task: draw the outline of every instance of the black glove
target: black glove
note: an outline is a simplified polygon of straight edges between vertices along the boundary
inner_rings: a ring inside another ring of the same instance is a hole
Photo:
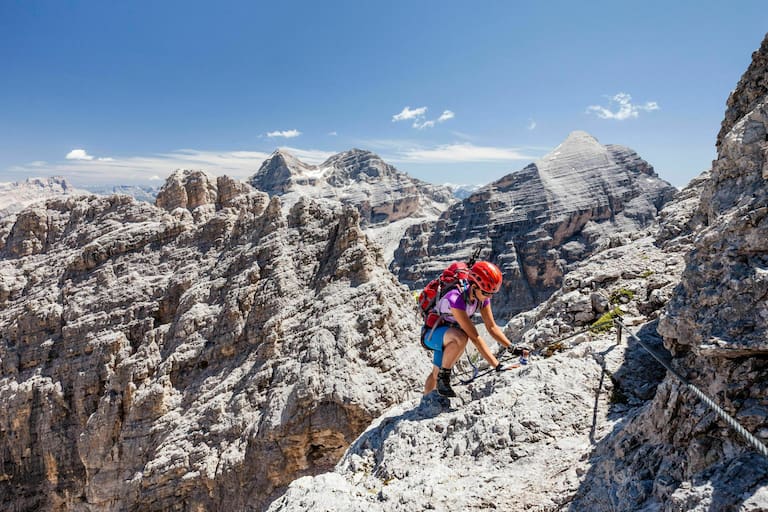
[[[513,369],[513,366],[505,363],[500,363],[495,367],[495,371],[500,373],[501,372]]]

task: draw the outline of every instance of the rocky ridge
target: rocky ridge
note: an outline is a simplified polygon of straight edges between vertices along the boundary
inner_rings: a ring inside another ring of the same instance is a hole
[[[334,204],[353,205],[360,212],[361,226],[371,239],[376,241],[384,251],[385,261],[390,261],[404,231],[415,223],[434,219],[456,200],[449,188],[432,185],[413,178],[400,172],[373,153],[356,149],[334,155],[318,166],[303,163],[285,150],[277,150],[248,181],[252,186],[271,195],[279,195],[287,206],[303,197],[308,197]]]
[[[412,297],[385,268],[380,256],[359,228],[359,214],[352,208],[330,209],[305,198],[284,213],[280,201],[226,176],[217,178],[198,171],[179,171],[169,178],[154,206],[122,196],[57,199],[22,211],[10,230],[0,233],[0,434],[0,502],[5,510],[260,510],[294,478],[330,469],[357,435],[388,407],[403,400],[419,386],[430,365],[411,336],[418,328]]]
[[[571,502],[585,487],[585,478],[591,474],[591,453],[626,422],[648,406],[665,374],[664,369],[636,343],[625,338],[619,344],[608,320],[605,329],[588,329],[620,307],[625,319],[644,340],[661,350],[663,341],[654,331],[663,307],[670,298],[684,268],[684,256],[691,243],[680,227],[696,223],[696,203],[688,200],[698,189],[690,188],[680,193],[659,215],[663,226],[653,225],[643,231],[612,237],[612,246],[596,253],[565,275],[563,287],[535,309],[515,317],[505,329],[510,339],[527,344],[538,354],[529,366],[506,374],[487,376],[465,387],[459,386],[462,398],[446,409],[434,396],[407,402],[387,413],[354,442],[333,472],[298,480],[269,508],[270,512],[346,510],[350,511],[463,510],[490,508],[509,510],[633,510],[610,495],[602,495],[586,508],[572,507]],[[657,244],[657,234],[679,231],[681,236],[666,239],[668,247]],[[468,364],[462,360],[458,372],[468,371]]]
[[[673,196],[675,189],[658,177],[651,166],[629,148],[612,145],[604,146],[587,133],[577,131],[542,159],[489,185],[447,210],[436,222],[417,225],[409,229],[396,252],[391,268],[403,283],[418,288],[452,261],[467,260],[476,247],[483,247],[483,256],[498,264],[506,278],[500,294],[499,318],[508,318],[517,313],[530,309],[545,300],[561,286],[563,276],[570,264],[583,260],[595,251],[605,247],[612,233],[638,231],[650,225],[663,205]]]

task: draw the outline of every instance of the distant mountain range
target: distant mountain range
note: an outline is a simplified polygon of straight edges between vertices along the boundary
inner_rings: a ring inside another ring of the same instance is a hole
[[[328,170],[330,166],[345,167],[346,171],[341,170],[341,174],[347,173],[348,185],[354,182],[361,184],[360,173],[367,173],[360,166],[382,169],[382,180],[394,176],[401,181],[411,181],[421,187],[433,187],[437,191],[436,201],[440,203],[452,201],[444,194],[447,189],[455,199],[465,199],[483,185],[457,184],[431,185],[411,177],[394,169],[374,154],[366,151],[355,149],[336,155],[320,166],[314,166],[302,162],[285,150],[278,150],[262,164],[259,171],[249,181],[257,180],[256,188],[263,186],[272,194],[284,195],[291,191],[300,191],[316,198],[340,195],[311,189],[311,186],[320,184],[318,168]],[[31,202],[57,196],[87,194],[106,195],[117,194],[130,196],[138,200],[153,204],[163,185],[151,186],[129,185],[100,185],[77,188],[73,186],[62,176],[29,178],[24,181],[0,183],[0,217],[18,211]],[[287,172],[284,190],[272,181],[281,166]],[[329,179],[326,184],[340,184],[345,180],[337,175]]]
[[[90,192],[99,195],[107,195],[116,194],[127,195],[144,202],[154,203],[157,195],[161,188],[161,186],[147,186],[125,185],[114,185],[112,186],[88,187],[85,188]]]
[[[50,177],[46,178],[29,178],[24,181],[8,183],[0,183],[0,218],[18,212],[28,205],[38,201],[53,197],[84,194],[88,191],[73,188],[63,177]]]
[[[456,200],[452,192],[448,187],[429,184],[399,171],[372,152],[355,149],[332,156],[320,165],[308,165],[284,150],[275,151],[272,155],[248,181],[251,186],[273,196],[280,196],[283,203],[288,207],[303,197],[309,197],[327,204],[342,204],[354,206],[360,213],[361,226],[371,238],[382,247],[386,261],[390,261],[395,250],[406,229],[414,224],[434,220]]]
[[[454,196],[459,199],[465,199],[480,189],[484,185],[472,184],[457,184],[447,183],[444,185],[452,190]]]

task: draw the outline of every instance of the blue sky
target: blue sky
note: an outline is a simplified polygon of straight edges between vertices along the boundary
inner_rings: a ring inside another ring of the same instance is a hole
[[[487,183],[525,166],[550,151],[573,130],[585,130],[604,142],[631,146],[673,185],[681,186],[710,166],[726,101],[768,30],[765,1],[742,1],[732,8],[721,2],[638,2],[384,1],[70,1],[0,0],[0,181],[13,181],[33,176],[63,175],[79,186],[106,184],[158,184],[177,167],[198,168],[242,178],[252,175],[271,152],[282,146],[310,164],[353,147],[374,151],[404,172],[433,183]]]

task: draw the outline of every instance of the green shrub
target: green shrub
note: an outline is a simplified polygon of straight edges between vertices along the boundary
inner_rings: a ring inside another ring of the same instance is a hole
[[[633,299],[635,294],[633,291],[623,288],[611,293],[610,300],[610,304],[615,304],[623,302],[621,299],[625,297],[628,299],[627,302]]]
[[[613,310],[609,311],[604,314],[593,323],[590,327],[590,332],[597,334],[610,331],[613,326],[613,319],[621,316],[623,312],[620,307],[615,307]]]

